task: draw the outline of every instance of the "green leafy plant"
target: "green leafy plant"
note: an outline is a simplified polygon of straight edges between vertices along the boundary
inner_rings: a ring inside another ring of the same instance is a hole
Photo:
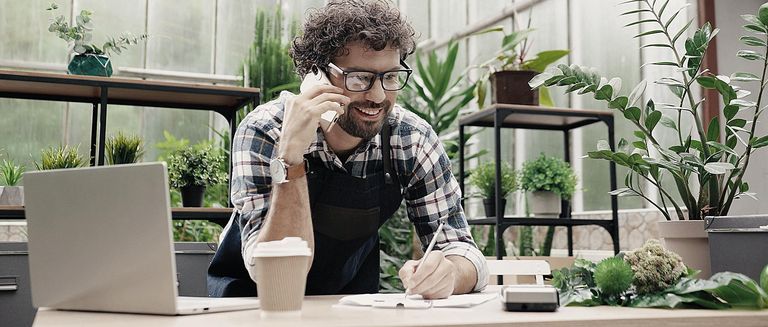
[[[471,35],[479,35],[494,32],[500,32],[504,34],[501,44],[501,48],[494,54],[494,57],[476,66],[485,71],[481,77],[477,80],[475,90],[474,89],[477,105],[482,108],[485,104],[487,96],[487,84],[490,79],[490,75],[497,71],[512,70],[527,70],[542,73],[548,66],[569,54],[569,50],[550,50],[538,52],[532,59],[529,55],[531,46],[533,42],[529,39],[529,35],[535,30],[531,28],[532,13],[530,13],[526,28],[522,29],[515,24],[513,30],[509,33],[505,32],[504,26],[495,26],[482,30]],[[555,106],[547,89],[540,90],[539,99],[540,104],[544,106]],[[517,23],[517,16],[515,13],[515,20]]]
[[[570,66],[562,65],[538,75],[530,83],[531,87],[552,86],[567,86],[566,92],[591,93],[596,100],[606,101],[608,107],[618,111],[636,128],[634,141],[619,140],[618,149],[611,149],[606,141],[599,141],[597,151],[589,152],[589,158],[608,160],[629,169],[623,188],[611,191],[612,196],[639,196],[651,203],[670,221],[674,214],[679,220],[687,219],[681,207],[687,208],[687,218],[697,220],[707,216],[727,215],[734,200],[742,196],[753,196],[744,177],[754,151],[768,145],[768,136],[757,136],[756,126],[764,109],[763,94],[766,84],[768,13],[768,4],[761,5],[757,15],[742,15],[747,23],[744,27],[749,34],[739,39],[754,50],[738,50],[737,56],[746,60],[762,62],[764,68],[760,77],[752,73],[738,72],[729,76],[717,75],[701,67],[709,44],[719,31],[706,23],[696,30],[692,37],[682,38],[694,20],[689,21],[677,32],[669,28],[684,8],[673,11],[665,11],[670,1],[657,1],[639,0],[626,3],[640,4],[641,8],[628,11],[623,15],[645,14],[651,18],[630,22],[627,26],[647,24],[653,28],[636,36],[661,35],[665,42],[648,44],[643,47],[666,48],[673,59],[646,64],[675,68],[675,74],[660,79],[655,83],[668,87],[678,101],[672,104],[660,104],[649,99],[644,105],[638,102],[646,88],[646,81],[637,85],[628,96],[620,95],[621,80],[617,78],[608,80],[591,69],[575,65]],[[700,115],[703,100],[696,100],[692,92],[695,85],[716,90],[722,96],[724,127],[718,114],[706,126]],[[671,146],[663,146],[653,133],[660,126],[675,131],[676,137]],[[759,82],[760,86],[756,101],[746,100],[751,93],[738,87],[735,82]],[[660,189],[659,199],[653,199],[644,193],[642,186],[644,180]],[[685,114],[696,124],[692,132],[686,132],[680,123]],[[673,199],[674,190],[663,185],[661,181],[672,178],[681,200]],[[660,109],[670,109],[677,113],[671,117],[663,114]],[[749,120],[737,117],[740,112],[744,115],[749,114]],[[675,209],[673,214],[667,209],[670,204]],[[721,126],[725,133],[721,136]]]
[[[109,56],[111,52],[119,54],[130,45],[134,45],[147,38],[146,34],[135,36],[130,33],[124,33],[117,38],[111,37],[107,37],[107,41],[100,47],[95,44],[91,43],[92,37],[93,25],[91,16],[92,12],[86,10],[82,10],[75,18],[75,23],[71,27],[64,15],[55,16],[52,20],[48,30],[69,43],[72,51],[78,54],[86,54],[105,55]],[[46,10],[53,12],[59,8],[56,3],[52,3]]]
[[[411,79],[400,93],[401,99],[398,103],[402,104],[404,108],[414,113],[431,125],[437,135],[442,136],[455,126],[456,121],[460,114],[465,113],[465,108],[473,98],[474,85],[464,85],[463,80],[463,73],[458,75],[454,73],[459,49],[459,45],[456,41],[448,44],[445,58],[440,58],[436,52],[421,54],[416,55],[416,70]],[[457,139],[445,140],[444,138],[443,143],[449,158],[453,159],[458,157],[459,143]],[[485,150],[467,157],[466,159],[474,158],[485,153]],[[465,142],[469,140],[473,133],[465,133]]]
[[[226,175],[219,170],[224,161],[224,157],[210,145],[190,147],[181,148],[172,153],[168,159],[170,184],[175,188],[182,188],[188,186],[207,186],[220,184],[226,182]]]
[[[486,162],[481,164],[470,173],[469,179],[469,183],[477,187],[481,196],[487,199],[491,199],[495,198],[495,183],[496,179],[495,162]],[[516,173],[509,163],[505,162],[501,162],[501,197],[505,197],[516,189],[517,185],[516,184]]]
[[[174,240],[178,242],[201,242],[218,243],[218,239],[222,231],[222,227],[214,223],[202,220],[173,220],[173,230]]]
[[[717,273],[707,280],[693,278],[698,271],[686,270],[676,254],[663,249],[657,241],[651,240],[641,248],[628,254],[623,259],[619,256],[605,260],[597,265],[577,258],[574,267],[553,271],[553,285],[559,289],[561,305],[576,306],[617,305],[635,307],[682,308],[727,309],[731,308],[758,309],[768,308],[768,288],[741,274],[729,272]],[[760,275],[760,280],[768,279],[768,265]],[[651,276],[662,279],[664,283],[654,283],[649,280]],[[654,266],[663,272],[654,274]],[[627,281],[631,281],[631,287],[627,287]]]
[[[3,159],[2,164],[0,164],[0,182],[2,182],[2,185],[9,186],[17,186],[20,182],[22,178],[23,174],[25,170],[24,166],[20,165],[16,165],[12,160]]]
[[[144,153],[143,140],[138,135],[126,135],[120,132],[116,136],[112,136],[106,141],[105,148],[105,152],[107,163],[111,165],[136,163],[140,161]]]
[[[278,4],[272,15],[261,9],[257,9],[254,27],[254,36],[252,44],[241,68],[241,73],[248,81],[250,86],[262,89],[261,98],[262,103],[267,102],[277,97],[280,91],[288,90],[294,92],[298,91],[299,79],[295,72],[295,67],[292,59],[289,54],[290,41],[297,35],[298,27],[297,22],[291,18],[287,31],[284,25],[284,17]],[[242,111],[240,120],[247,112],[249,108]]]
[[[540,191],[551,191],[563,198],[569,199],[575,191],[576,181],[576,177],[570,165],[559,158],[551,157],[541,154],[539,158],[524,163],[520,177],[520,185],[523,190],[531,192]]]
[[[34,161],[34,164],[38,170],[50,170],[55,169],[76,168],[86,166],[86,160],[78,152],[78,147],[72,148],[65,145],[63,146],[51,147],[42,151],[41,158],[41,162]]]

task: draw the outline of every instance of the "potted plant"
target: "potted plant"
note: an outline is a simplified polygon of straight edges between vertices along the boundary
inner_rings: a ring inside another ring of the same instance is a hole
[[[92,12],[83,9],[75,18],[75,23],[70,26],[64,15],[60,15],[53,17],[48,30],[69,43],[71,51],[76,53],[68,65],[68,73],[78,75],[111,76],[113,72],[111,62],[109,57],[112,52],[119,54],[130,45],[139,43],[139,41],[147,38],[146,34],[135,36],[129,33],[124,33],[117,38],[111,37],[107,37],[107,41],[100,47],[95,44],[91,43],[93,26],[91,17]],[[58,9],[58,5],[54,3],[46,10],[53,12]]]
[[[64,145],[65,146],[51,147],[42,151],[40,164],[36,160],[34,163],[38,170],[44,170],[61,169],[82,167],[86,165],[85,159],[78,152],[77,146],[74,148]]]
[[[19,206],[24,206],[23,186],[19,186],[25,168],[20,165],[15,165],[13,161],[4,159],[0,165],[0,191],[0,205]]]
[[[475,95],[479,107],[483,108],[486,98],[487,88],[486,84],[490,81],[491,95],[491,103],[555,106],[547,90],[531,88],[528,83],[534,76],[542,72],[550,65],[568,54],[570,50],[550,50],[538,52],[531,59],[530,52],[532,43],[529,39],[529,34],[535,30],[531,28],[531,16],[530,14],[526,28],[522,29],[515,24],[513,29],[510,33],[506,33],[503,26],[494,26],[471,35],[478,35],[493,32],[500,32],[504,34],[499,51],[490,59],[476,67],[486,70],[476,82]],[[514,21],[517,22],[517,14]]]
[[[120,132],[115,136],[113,136],[108,139],[105,144],[105,156],[108,164],[112,165],[136,163],[140,161],[144,153],[143,141],[139,136],[133,135],[128,136]]]
[[[639,196],[655,206],[667,220],[658,225],[666,246],[681,255],[686,263],[701,271],[704,277],[709,276],[709,247],[703,218],[727,216],[735,199],[753,196],[744,177],[754,151],[768,145],[768,136],[757,135],[756,127],[765,104],[762,97],[766,84],[766,73],[763,69],[761,76],[745,72],[736,72],[729,76],[715,74],[702,67],[709,43],[719,31],[705,22],[691,37],[683,38],[691,22],[678,31],[668,29],[683,9],[664,11],[669,1],[632,1],[641,5],[641,10],[634,7],[624,15],[647,11],[649,18],[631,22],[627,26],[645,24],[651,29],[636,36],[661,35],[665,41],[644,46],[667,49],[672,59],[668,61],[652,62],[646,64],[673,67],[675,72],[655,82],[665,86],[679,99],[675,104],[661,104],[651,99],[644,103],[639,101],[646,88],[646,81],[637,85],[628,96],[620,94],[621,79],[605,79],[594,70],[575,65],[552,68],[537,76],[530,83],[531,87],[552,86],[567,86],[566,93],[592,94],[595,99],[605,101],[609,108],[616,110],[636,128],[634,141],[620,140],[617,149],[611,149],[606,141],[598,142],[597,151],[588,152],[590,158],[609,160],[628,169],[624,187],[610,192],[616,196]],[[737,57],[767,65],[768,4],[764,4],[756,15],[742,15],[747,22],[744,27],[751,34],[740,38],[743,43],[756,50],[738,50]],[[692,90],[697,86],[716,90],[722,98],[722,111],[708,122],[702,120],[700,113],[703,101],[694,98]],[[664,127],[675,133],[676,137],[661,144],[653,131]],[[733,241],[719,246],[710,246],[714,250],[720,251],[733,246],[742,246],[746,249],[756,249],[758,245]],[[753,95],[736,84],[743,82],[759,82],[759,94]],[[647,183],[659,189],[659,198],[651,198],[644,192],[642,183]],[[694,128],[690,132],[680,126],[683,115],[693,120]],[[662,113],[660,109],[671,109],[672,115]],[[755,260],[742,260],[743,264],[753,264]],[[768,218],[762,217],[763,225],[768,225]],[[674,186],[661,182],[673,180]],[[732,266],[733,271],[745,271]],[[768,244],[764,236],[761,244]]]
[[[496,217],[496,197],[495,193],[496,187],[496,167],[495,162],[486,162],[481,164],[470,173],[468,182],[478,188],[480,195],[483,199],[484,208],[486,217]],[[500,179],[501,183],[501,196],[502,213],[506,205],[506,196],[516,189],[516,173],[508,162],[502,162],[501,167],[501,175]]]
[[[226,176],[219,168],[224,162],[224,156],[210,145],[181,148],[170,155],[168,160],[170,184],[171,186],[180,190],[184,207],[201,207],[206,186],[215,185],[226,182]]]
[[[551,157],[541,154],[541,156],[535,160],[524,163],[522,170],[520,184],[521,188],[526,191],[531,193],[531,198],[529,211],[537,216],[558,216],[561,212],[561,199],[564,200],[570,199],[575,190],[576,182],[576,177],[570,165],[559,158]]]

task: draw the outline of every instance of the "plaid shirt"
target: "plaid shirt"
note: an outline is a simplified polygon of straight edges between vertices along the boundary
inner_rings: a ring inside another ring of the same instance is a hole
[[[451,171],[451,163],[436,134],[427,122],[396,104],[388,116],[388,123],[393,127],[390,142],[392,149],[393,170],[398,174],[407,208],[408,217],[413,223],[424,250],[433,236],[441,219],[446,219],[446,224],[437,239],[435,248],[443,251],[445,255],[458,255],[464,257],[474,264],[478,278],[475,291],[484,288],[488,280],[487,263],[472,238],[460,203],[461,191],[457,182]],[[283,91],[280,98],[255,108],[240,124],[233,140],[232,157],[233,162],[232,177],[232,201],[240,216],[238,223],[242,232],[241,238],[243,246],[253,243],[261,228],[270,206],[271,180],[268,163],[276,156],[276,145],[280,139],[285,100],[296,95]],[[377,162],[382,160],[380,135],[362,143],[344,163],[330,150],[322,131],[318,129],[317,138],[305,152],[321,160],[328,169],[347,173],[360,179],[376,172]]]

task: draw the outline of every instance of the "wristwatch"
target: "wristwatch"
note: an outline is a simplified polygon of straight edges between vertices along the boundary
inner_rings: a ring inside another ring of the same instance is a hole
[[[305,158],[301,164],[293,165],[289,165],[285,163],[284,158],[278,157],[270,160],[270,172],[273,182],[278,184],[281,183],[285,183],[289,181],[306,175],[307,171],[307,163]]]

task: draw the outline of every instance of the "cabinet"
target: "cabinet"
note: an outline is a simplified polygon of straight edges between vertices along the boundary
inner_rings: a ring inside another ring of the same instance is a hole
[[[569,256],[573,255],[573,226],[595,225],[606,229],[612,238],[614,253],[619,253],[618,205],[616,196],[611,196],[612,219],[572,219],[570,201],[562,200],[562,210],[559,217],[526,217],[504,216],[499,179],[501,168],[501,129],[505,128],[558,131],[562,133],[564,148],[563,156],[566,162],[570,162],[570,135],[572,130],[585,126],[603,122],[607,128],[607,137],[611,149],[615,149],[614,138],[614,121],[612,111],[584,110],[564,108],[554,108],[520,105],[496,104],[482,110],[459,118],[459,138],[460,142],[459,161],[459,181],[462,192],[464,192],[465,165],[464,160],[464,140],[465,130],[472,126],[494,128],[494,146],[492,151],[496,165],[496,216],[489,218],[468,219],[469,225],[496,225],[496,248],[497,258],[501,259],[501,252],[503,245],[503,233],[509,226],[565,226],[567,230]],[[616,189],[616,165],[611,161],[609,170],[611,191]]]

